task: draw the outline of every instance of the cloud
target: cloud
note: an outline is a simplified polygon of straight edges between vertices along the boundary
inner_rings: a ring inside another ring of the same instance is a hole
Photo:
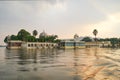
[[[86,25],[84,26],[84,30],[83,31],[85,31],[85,30],[93,30],[93,29],[97,29],[99,33],[99,37],[118,37],[119,36],[120,32],[118,31],[119,30],[119,26],[120,26],[119,22],[120,23],[120,13],[108,14],[107,19],[103,21],[100,21],[101,22],[95,23],[95,24],[89,24],[89,25]],[[89,32],[89,31],[88,31]],[[92,31],[91,32],[92,32]],[[92,34],[92,33],[91,33]]]
[[[16,32],[20,30],[19,29],[23,28],[31,32],[33,31],[31,30],[37,29],[40,33],[43,29],[47,32],[51,34],[58,34],[58,35],[61,39],[62,37],[67,38],[74,37],[72,36],[76,33],[80,35],[81,36],[86,36],[93,35],[92,32],[92,31],[94,28],[98,29],[99,33],[98,37],[99,36],[103,36],[105,37],[112,36],[112,34],[119,36],[118,34],[115,34],[115,30],[116,31],[119,33],[119,9],[120,9],[119,4],[120,1],[114,0],[90,0],[37,0],[35,1],[0,1],[0,31],[1,33],[5,32],[9,32],[11,34],[18,33]]]
[[[15,22],[19,21],[17,22],[23,21],[24,23],[24,20],[37,19],[35,18],[40,17],[46,13],[48,13],[46,12],[53,8],[59,9],[63,9],[64,6],[65,8],[65,4],[64,2],[66,1],[60,0],[41,0],[39,1],[4,1],[6,2],[2,1],[0,3],[0,22],[4,24],[4,22],[11,23],[11,22],[14,23],[11,21],[17,21]]]
[[[120,5],[120,0],[103,0],[105,1],[101,0],[91,0],[93,1],[90,0],[89,1],[94,7],[100,11],[105,14],[108,14],[113,13],[111,14],[119,12],[120,10],[119,3]]]

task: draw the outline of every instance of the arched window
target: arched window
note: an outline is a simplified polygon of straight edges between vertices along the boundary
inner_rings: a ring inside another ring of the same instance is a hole
[[[30,47],[30,44],[28,44],[28,47]]]

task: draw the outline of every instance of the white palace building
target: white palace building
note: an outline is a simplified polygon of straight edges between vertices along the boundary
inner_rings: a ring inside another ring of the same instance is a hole
[[[49,48],[56,48],[58,46],[57,43],[47,42],[26,42],[18,40],[9,40],[7,44],[7,48],[10,49],[19,49],[23,48],[26,49],[24,48],[29,49],[36,49]],[[47,36],[47,35],[44,30],[41,34],[40,32],[40,36]]]
[[[66,49],[67,48],[71,49],[82,48],[98,47],[106,47],[111,46],[111,45],[110,41],[101,42],[97,42],[97,45],[95,41],[90,42],[86,42],[82,41],[82,38],[80,37],[76,34],[75,34],[73,39],[64,39],[60,41],[62,42],[58,43],[46,42],[26,42],[18,40],[9,40],[7,46],[8,49],[22,49],[20,48],[29,49],[36,49],[51,48],[56,48],[57,47]],[[40,35],[40,37],[43,36],[49,36],[43,31]]]
[[[22,49],[22,48],[26,49],[24,48],[29,49],[36,49],[49,48],[53,48],[57,47],[57,44],[56,43],[42,42],[25,42],[14,40],[15,41],[12,40],[8,42],[7,48],[10,49]]]

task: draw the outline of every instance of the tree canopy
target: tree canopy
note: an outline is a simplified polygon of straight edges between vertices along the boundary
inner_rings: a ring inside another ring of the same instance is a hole
[[[110,41],[112,45],[112,47],[115,47],[115,44],[120,44],[120,38],[102,38],[98,41]]]
[[[19,40],[29,42],[39,42],[37,41],[42,42],[57,42],[61,41],[57,39],[59,37],[56,35],[42,36],[43,37],[36,38],[37,33],[38,34],[37,30],[34,30],[33,32],[33,36],[27,31],[25,29],[21,29],[18,33],[17,35],[10,35],[9,37],[10,39],[9,40]],[[8,42],[8,36],[6,36],[4,40],[5,44],[6,43]]]
[[[10,40],[19,40],[17,36],[16,35],[12,35],[10,36],[6,36],[4,40],[5,44],[6,43]]]
[[[51,35],[49,36],[43,36],[39,37],[39,41],[42,42],[56,42],[56,39],[59,37],[56,35]]]
[[[96,36],[98,33],[97,29],[94,29],[93,32],[94,35]]]
[[[27,31],[23,29],[22,29],[18,32],[17,36],[19,40],[26,41],[27,40],[27,36],[31,36],[31,34]]]
[[[36,37],[38,33],[37,30],[34,30],[33,32],[33,36],[35,36]]]
[[[89,37],[85,37],[81,40],[87,42],[91,42],[93,40]]]

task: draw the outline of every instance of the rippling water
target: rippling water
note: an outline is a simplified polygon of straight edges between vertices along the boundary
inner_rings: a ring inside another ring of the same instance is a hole
[[[5,48],[0,48],[0,80],[120,80],[120,49],[115,49],[97,48],[93,48],[79,49],[73,50],[75,49],[63,50],[52,49],[40,50],[8,50]]]

